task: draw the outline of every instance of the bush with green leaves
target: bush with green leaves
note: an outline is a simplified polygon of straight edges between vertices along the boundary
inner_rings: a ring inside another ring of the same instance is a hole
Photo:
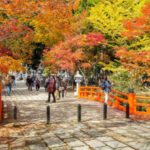
[[[122,71],[124,72],[116,72],[114,73],[109,77],[112,83],[112,84],[113,89],[120,90],[118,91],[128,92],[129,87],[130,88],[133,88],[133,86],[131,82],[131,77],[127,71]]]

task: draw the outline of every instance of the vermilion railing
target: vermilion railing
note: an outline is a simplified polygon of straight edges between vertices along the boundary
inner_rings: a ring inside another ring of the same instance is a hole
[[[3,109],[2,106],[3,108],[2,103],[2,86],[0,84],[0,122],[2,122],[3,116]]]
[[[112,90],[110,94],[109,95],[108,105],[110,105],[122,111],[125,111],[126,109],[126,104],[128,103],[130,107],[130,114],[134,115],[138,115],[144,118],[146,117],[150,117],[150,97],[138,96],[134,93],[129,93],[127,94],[116,90]],[[79,89],[78,97],[87,99],[99,101],[103,103],[104,103],[104,94],[100,87],[88,86],[80,86]]]

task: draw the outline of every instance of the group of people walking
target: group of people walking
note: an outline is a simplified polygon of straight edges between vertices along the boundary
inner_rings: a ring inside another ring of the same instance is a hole
[[[28,86],[28,91],[32,91],[32,89],[35,85],[36,90],[39,91],[40,87],[40,82],[39,78],[33,75],[34,76],[27,76],[26,82],[27,88]]]
[[[66,94],[67,84],[66,80],[59,77],[60,76],[55,76],[54,75],[47,77],[45,80],[45,91],[48,92],[48,98],[47,102],[50,102],[51,98],[52,95],[53,99],[53,102],[56,102],[56,98],[58,99],[62,98],[63,99]],[[28,86],[28,91],[32,91],[33,89],[34,86],[38,92],[39,91],[41,82],[39,78],[33,75],[34,76],[29,76],[31,75],[27,76],[26,82],[27,88]]]
[[[63,99],[66,94],[67,87],[67,83],[65,79],[61,79],[61,78],[57,76],[58,77],[52,76],[51,76],[47,78],[45,82],[45,89],[48,93],[48,98],[47,102],[50,102],[51,98],[51,94],[53,98],[53,102],[56,102],[56,98],[55,94],[57,91],[57,95],[58,99],[62,98]]]

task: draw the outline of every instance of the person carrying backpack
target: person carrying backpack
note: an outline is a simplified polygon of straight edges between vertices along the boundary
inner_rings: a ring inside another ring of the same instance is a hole
[[[45,89],[45,93],[46,92],[49,90],[47,89],[50,81],[50,77],[47,77],[45,80],[45,86],[44,84]]]
[[[109,98],[109,94],[111,91],[111,83],[107,78],[106,76],[102,82],[102,85],[101,85],[105,95],[105,101],[104,101],[106,105],[107,103]]]
[[[53,101],[55,104],[56,100],[55,96],[56,86],[56,81],[54,76],[51,76],[50,79],[50,81],[47,88],[48,90],[48,98],[47,102],[50,102],[51,96],[52,94],[53,98]]]

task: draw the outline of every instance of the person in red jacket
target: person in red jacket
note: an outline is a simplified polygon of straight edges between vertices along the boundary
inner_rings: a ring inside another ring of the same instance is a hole
[[[48,89],[48,101],[46,102],[50,102],[51,96],[52,94],[53,98],[53,101],[55,104],[56,100],[55,96],[56,86],[56,81],[54,76],[51,76],[50,79],[47,89]]]

